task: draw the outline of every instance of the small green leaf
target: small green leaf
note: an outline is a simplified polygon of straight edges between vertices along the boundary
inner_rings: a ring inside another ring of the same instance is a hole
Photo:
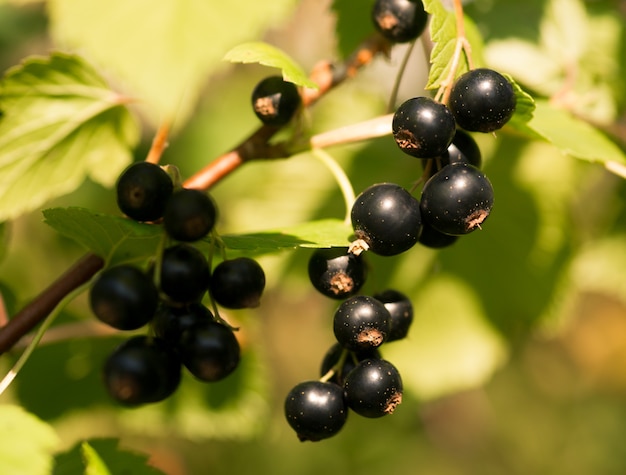
[[[445,81],[449,72],[451,63],[456,44],[457,38],[456,20],[454,12],[446,9],[440,0],[426,0],[423,2],[426,11],[431,15],[430,26],[431,38],[433,43],[433,47],[430,58],[431,64],[428,81],[425,89],[437,89],[441,87]],[[468,70],[467,63],[463,55],[457,74],[461,74]]]
[[[148,465],[148,456],[137,452],[131,452],[120,448],[118,439],[92,439],[78,443],[68,451],[57,455],[56,462],[52,475],[114,475],[121,474],[144,475],[164,475],[161,471]]]
[[[111,186],[120,172],[131,160],[131,149],[138,141],[138,126],[124,106],[125,99],[107,87],[103,79],[87,64],[77,56],[55,53],[48,57],[30,57],[20,65],[9,70],[0,86],[0,97],[3,113],[0,123],[0,221],[13,218],[37,208],[47,201],[77,188],[87,176],[106,186]]]
[[[319,87],[312,81],[308,77],[299,65],[283,51],[265,42],[249,42],[237,46],[226,53],[224,60],[236,63],[258,63],[267,66],[281,69],[283,78],[285,80],[301,86],[305,86],[311,88]]]
[[[154,256],[162,239],[163,231],[161,226],[140,223],[121,217],[96,213],[84,208],[70,207],[48,209],[43,211],[45,222],[61,234],[75,241],[104,259],[110,264],[133,261],[140,262]],[[352,228],[341,220],[330,219],[305,223],[283,229],[233,235],[226,235],[221,238],[228,249],[241,251],[247,254],[257,254],[270,253],[288,249],[303,248],[318,248],[348,246]],[[208,246],[208,241],[202,241],[197,245]]]
[[[521,88],[517,82],[509,75],[505,73],[501,73],[510,83],[513,87],[516,97],[516,106],[515,111],[508,123],[509,126],[515,128],[520,128],[524,124],[528,123],[532,119],[535,108],[535,102],[533,98]]]
[[[626,164],[626,156],[619,147],[600,131],[585,121],[572,115],[568,111],[552,106],[547,100],[537,100],[536,106],[532,120],[527,125],[527,130],[531,133],[544,139],[556,146],[562,153],[587,161],[606,163],[611,162],[615,163]]]
[[[95,450],[91,446],[88,442],[83,442],[81,445],[81,451],[86,464],[85,471],[85,475],[112,475],[108,469],[103,461]]]
[[[57,446],[59,440],[52,427],[20,407],[8,404],[0,405],[0,465],[2,474],[45,475],[50,473],[53,460],[53,453]]]

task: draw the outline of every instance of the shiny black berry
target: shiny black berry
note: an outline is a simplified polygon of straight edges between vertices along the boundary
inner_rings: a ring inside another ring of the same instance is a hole
[[[445,234],[432,227],[428,222],[423,221],[421,230],[418,242],[422,245],[429,248],[436,249],[444,248],[452,245],[459,239],[458,235]]]
[[[402,339],[406,337],[413,321],[414,316],[412,303],[406,295],[398,291],[392,289],[388,289],[374,295],[373,297],[380,301],[390,313],[390,317],[389,333],[387,338],[387,342]]]
[[[169,199],[164,211],[163,220],[163,224],[169,236],[176,240],[186,242],[192,242],[203,238],[213,229],[217,216],[217,209],[215,204],[211,197],[204,192],[196,189],[187,189],[183,188],[174,192]]]
[[[513,115],[516,105],[516,98],[514,90],[510,82],[499,73],[490,69],[481,68],[467,71],[455,81],[450,94],[449,105],[459,127],[469,131],[486,132],[491,132],[501,128]]]
[[[404,152],[414,157],[421,158],[430,158],[437,157],[445,153],[453,139],[456,129],[456,125],[454,117],[446,105],[427,97],[415,97],[404,102],[396,109],[392,121],[392,132],[397,145]]]
[[[491,212],[494,196],[492,185],[486,176],[477,168],[465,163],[454,163],[443,168],[427,181],[423,188],[420,205],[423,219],[439,232],[452,235],[463,235],[480,228]]]
[[[356,199],[351,210],[351,221],[357,239],[363,240],[371,251],[377,254],[386,256],[395,255],[410,249],[417,242],[421,225],[421,217],[419,203],[409,192],[399,185],[388,183],[383,183],[371,186],[362,192]]]
[[[331,382],[307,381],[298,384],[287,394],[284,405],[284,412],[288,423],[296,433],[300,441],[319,441],[336,435],[343,427],[347,418],[348,410],[344,401],[343,391],[340,386]]]
[[[116,186],[117,203],[120,210],[130,218],[137,221],[154,221],[160,219],[163,215],[166,204],[173,191],[173,183],[169,175],[158,165],[147,162],[139,162],[131,165],[123,171],[118,179]]]
[[[361,416],[372,418],[376,418],[391,414],[402,401],[403,387],[400,375],[396,367],[385,359],[369,359],[360,362],[346,377],[344,383],[344,394],[348,407]]]
[[[179,345],[180,339],[184,331],[200,323],[204,323],[213,319],[213,314],[207,307],[198,302],[195,302],[190,304],[181,306],[175,306],[164,304],[160,305],[151,323],[155,335],[165,340],[169,343],[175,346]]]
[[[333,329],[336,339],[344,348],[354,351],[370,350],[379,346],[388,339],[390,320],[390,315],[383,303],[370,296],[358,295],[346,300],[339,306],[334,315],[333,324]]]
[[[420,36],[425,29],[428,19],[428,15],[425,10],[421,0],[377,0],[372,10],[372,19],[377,30],[386,38],[390,41],[396,43],[401,43],[410,41]]]
[[[200,301],[206,291],[210,276],[210,269],[206,258],[201,251],[189,244],[182,243],[166,248],[163,253],[161,264],[160,285],[161,291],[172,301],[178,303],[188,303]]]
[[[253,308],[258,306],[266,283],[264,271],[258,262],[252,258],[244,257],[224,260],[214,268],[213,272],[210,279],[209,287],[212,298],[223,307],[232,309]]]
[[[90,290],[89,299],[91,310],[98,319],[114,328],[121,330],[135,330],[145,325],[154,317],[158,304],[158,291],[149,275],[134,266],[128,265],[118,265],[104,270],[96,278]]]
[[[349,351],[336,341],[329,349],[324,356],[320,369],[320,377],[324,377],[331,369],[335,369],[335,371],[328,381],[343,385],[345,377],[359,362],[369,358],[376,359],[381,357],[378,347],[365,350],[355,351]],[[343,363],[340,367],[334,368],[339,362],[343,355]]]
[[[481,168],[482,164],[482,154],[476,142],[470,134],[458,128],[452,141],[445,153],[433,160],[431,164],[427,165],[429,161],[423,161],[424,167],[429,166],[430,170],[429,177],[435,174],[438,170],[451,163],[462,162],[471,164],[477,168]]]
[[[103,370],[103,377],[105,386],[111,397],[120,403],[127,406],[134,406],[162,401],[172,394],[179,385],[181,377],[181,366],[179,358],[171,347],[159,338],[140,335],[132,338],[119,345],[110,355],[105,362]]]
[[[284,80],[281,76],[270,76],[260,81],[252,92],[252,103],[253,109],[258,118],[265,124],[275,126],[281,126],[287,124],[292,118],[300,106],[301,102],[301,98],[298,90],[295,84]]]
[[[308,272],[311,283],[321,294],[334,299],[344,299],[357,293],[365,282],[367,273],[367,268],[363,256],[349,253],[347,248],[332,248],[328,249],[317,249],[311,256],[308,263]]]
[[[179,350],[183,364],[197,379],[207,382],[215,382],[223,379],[232,373],[238,366],[240,359],[240,345],[232,330],[223,324],[209,320],[192,326],[183,332],[179,341]]]

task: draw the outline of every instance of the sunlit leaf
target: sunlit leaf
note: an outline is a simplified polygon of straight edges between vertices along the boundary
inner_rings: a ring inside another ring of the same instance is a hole
[[[0,451],[0,465],[2,473],[9,474],[40,475],[48,475],[52,466],[54,452],[59,442],[58,438],[52,427],[20,407],[4,403],[0,408]]]
[[[153,123],[174,119],[177,126],[183,125],[196,105],[201,90],[210,74],[224,67],[223,56],[228,50],[241,43],[256,39],[270,26],[277,26],[295,4],[295,0],[274,0],[270,2],[254,2],[247,0],[234,0],[225,2],[185,0],[164,0],[157,2],[146,0],[113,0],[106,2],[63,0],[50,0],[48,4],[53,38],[61,45],[77,48],[126,84],[131,94],[141,99],[142,103],[149,106],[146,117]]]
[[[280,69],[284,80],[288,81],[300,86],[305,86],[311,88],[317,88],[317,85],[309,79],[307,75],[297,63],[283,51],[267,43],[261,42],[249,42],[237,46],[226,53],[224,60],[236,63],[258,63],[267,66]]]
[[[121,170],[131,159],[130,149],[138,141],[138,127],[124,105],[125,99],[110,89],[94,69],[77,56],[55,53],[48,57],[30,57],[20,65],[10,69],[0,85],[0,99],[3,115],[0,121],[0,221],[15,217],[25,212],[35,209],[50,199],[75,190],[87,176],[110,187]]]

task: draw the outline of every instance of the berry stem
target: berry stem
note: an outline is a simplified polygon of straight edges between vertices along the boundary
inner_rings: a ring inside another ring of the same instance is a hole
[[[148,163],[158,164],[165,149],[168,145],[168,137],[170,129],[170,125],[169,122],[163,122],[159,127],[155,135],[150,149],[146,157],[145,161],[150,162]]]
[[[351,143],[389,135],[392,135],[392,124],[393,114],[387,114],[376,118],[338,128],[312,136],[309,140],[309,146],[313,149],[327,148],[331,146]]]
[[[32,353],[47,330],[64,307],[76,297],[82,293],[88,286],[87,282],[76,288],[65,296],[43,322],[31,341],[10,370],[0,382],[0,395],[6,390],[22,368]]]
[[[404,55],[394,82],[387,107],[387,113],[391,113],[396,109],[395,103],[396,103],[399,90],[401,82],[414,49],[416,42],[421,39],[417,38],[409,43],[409,45]]]
[[[349,354],[349,352],[347,349],[343,349],[341,354],[339,358],[335,364],[318,380],[321,382],[328,382],[333,376],[341,371]]]
[[[355,193],[349,178],[343,169],[334,159],[329,153],[324,150],[319,148],[312,149],[312,154],[325,165],[332,174],[340,188],[344,199],[346,210],[344,220],[346,224],[350,224],[350,215],[351,209],[356,197]]]

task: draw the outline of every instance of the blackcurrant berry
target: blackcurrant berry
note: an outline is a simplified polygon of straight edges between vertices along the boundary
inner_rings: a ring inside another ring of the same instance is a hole
[[[209,320],[194,325],[184,331],[181,336],[178,346],[182,362],[189,372],[201,381],[210,382],[219,381],[231,374],[238,366],[240,359],[240,345],[232,330],[223,324]]]
[[[398,291],[392,289],[388,289],[374,295],[374,298],[381,302],[390,313],[390,317],[389,333],[387,338],[387,342],[404,339],[407,335],[414,318],[412,303],[409,298],[404,294]]]
[[[284,80],[281,76],[270,76],[260,81],[252,92],[252,103],[253,109],[258,118],[266,125],[277,126],[281,126],[286,124],[291,120],[301,103],[301,98],[295,84]]]
[[[213,272],[210,279],[209,287],[212,298],[223,307],[232,309],[253,308],[258,306],[265,286],[265,275],[263,269],[257,261],[251,258],[245,257],[239,257],[237,258],[224,260],[214,268]]]
[[[364,241],[370,250],[376,254],[387,256],[398,254],[409,249],[417,242],[421,225],[421,217],[418,200],[413,197],[409,192],[399,185],[388,183],[383,183],[370,186],[357,197],[351,209],[351,216],[352,224],[356,237]]]
[[[344,394],[348,407],[361,416],[372,418],[378,418],[393,413],[397,406],[402,401],[403,387],[400,375],[396,367],[385,359],[367,359],[359,363],[346,377],[344,383]]]
[[[397,145],[404,152],[414,157],[421,158],[431,158],[440,156],[447,150],[454,137],[456,126],[454,117],[446,105],[427,97],[416,97],[407,100],[396,109],[392,121],[392,132]]]
[[[118,265],[104,270],[96,278],[90,290],[89,299],[91,310],[98,319],[114,328],[121,330],[135,330],[145,325],[154,317],[158,304],[158,291],[151,278],[141,270],[131,265]]]
[[[332,248],[328,249],[318,249],[311,256],[308,263],[308,272],[311,283],[321,294],[334,299],[344,299],[357,293],[365,282],[367,269],[362,255],[357,255],[348,252],[348,248]]]
[[[436,249],[444,248],[452,245],[458,240],[459,236],[455,235],[445,234],[433,228],[428,222],[423,221],[421,230],[418,242],[425,247]]]
[[[327,380],[342,385],[346,375],[361,361],[371,358],[376,359],[381,357],[378,348],[356,351],[351,351],[347,350],[337,342],[331,346],[325,355],[321,363],[320,374],[321,377],[325,376],[338,363],[344,352],[346,353],[342,366],[336,369],[335,373]]]
[[[516,105],[516,98],[514,90],[510,82],[498,72],[485,68],[481,68],[468,71],[455,81],[450,94],[449,105],[459,127],[469,131],[490,132],[501,128],[513,115]]]
[[[334,334],[337,340],[344,348],[354,351],[370,350],[381,345],[388,338],[390,317],[389,311],[385,308],[384,304],[370,296],[356,295],[342,302],[334,314],[333,327]]]
[[[401,43],[410,41],[420,36],[425,29],[427,23],[428,17],[421,0],[377,0],[372,10],[372,18],[375,26],[380,33],[388,40],[395,43]]]
[[[162,257],[160,280],[161,291],[175,303],[188,303],[200,301],[206,291],[210,276],[210,269],[206,258],[201,251],[189,244],[181,243],[164,249]]]
[[[196,241],[206,236],[214,227],[217,216],[217,211],[216,206],[211,197],[204,192],[196,189],[187,189],[183,188],[173,193],[168,201],[164,211],[163,220],[163,224],[168,235],[174,239],[179,241],[190,242]]]
[[[163,215],[166,204],[173,191],[173,183],[169,175],[158,165],[148,162],[138,162],[131,165],[124,170],[119,177],[116,185],[117,203],[120,210],[130,218],[137,221],[154,221],[160,219]]]
[[[196,302],[187,305],[179,306],[173,306],[165,304],[160,305],[152,321],[152,327],[155,335],[165,340],[173,346],[178,346],[182,333],[186,330],[197,324],[212,320],[213,316],[212,312],[205,306],[200,303]]]
[[[119,345],[109,356],[105,362],[103,370],[104,384],[112,398],[124,405],[134,406],[162,401],[172,394],[177,388],[181,379],[181,365],[178,357],[171,347],[159,338],[140,335],[132,338]]]
[[[494,195],[492,186],[488,179],[480,170],[466,163],[454,163],[444,167],[426,182],[423,188],[420,206],[424,221],[440,232],[453,235],[463,235],[478,229],[489,215],[492,209]]]
[[[471,135],[458,128],[452,142],[446,151],[441,156],[436,158],[430,166],[430,170],[429,177],[435,174],[438,170],[451,163],[462,162],[471,164],[477,168],[481,168],[482,164],[482,155],[480,149]],[[428,161],[423,162],[425,168]]]
[[[336,435],[345,424],[348,412],[344,399],[342,388],[338,385],[330,382],[306,381],[295,386],[286,397],[284,407],[285,416],[289,424],[296,433],[300,441],[319,441]]]

